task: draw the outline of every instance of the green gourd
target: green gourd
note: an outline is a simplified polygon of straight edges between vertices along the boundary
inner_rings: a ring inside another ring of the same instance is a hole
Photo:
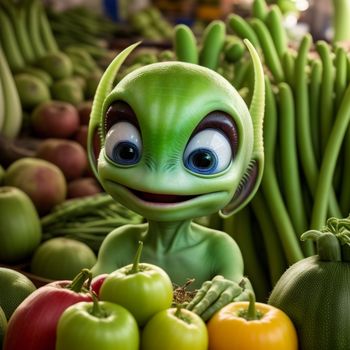
[[[311,239],[316,242],[317,254],[301,260],[289,267],[276,284],[267,303],[283,310],[291,319],[297,330],[300,350],[339,350],[350,349],[350,236],[350,217],[339,219],[333,217],[328,219],[325,227],[318,231],[314,230],[307,231],[301,236],[302,240]]]

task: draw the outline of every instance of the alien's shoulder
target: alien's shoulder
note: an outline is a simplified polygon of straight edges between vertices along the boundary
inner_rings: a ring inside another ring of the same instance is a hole
[[[225,232],[208,227],[193,223],[193,227],[199,232],[202,234],[203,238],[209,240],[211,244],[216,242],[219,244],[231,244],[235,245],[236,244],[233,238]]]
[[[120,241],[133,239],[142,235],[147,229],[148,224],[147,223],[144,223],[140,224],[128,224],[120,226],[112,231],[106,236],[105,241],[108,242],[113,242],[117,241],[120,242]]]

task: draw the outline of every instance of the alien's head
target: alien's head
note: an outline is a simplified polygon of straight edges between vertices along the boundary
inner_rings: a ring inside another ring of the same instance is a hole
[[[91,164],[104,189],[121,203],[148,219],[158,221],[184,220],[210,214],[220,210],[227,215],[236,212],[248,202],[259,185],[263,167],[262,124],[264,105],[264,80],[261,64],[253,47],[248,43],[254,63],[256,82],[250,112],[241,97],[229,82],[212,70],[196,65],[180,62],[155,63],[136,70],[126,76],[112,90],[111,86],[117,71],[124,60],[135,45],[128,48],[118,55],[104,73],[96,93],[89,126],[88,151]]]

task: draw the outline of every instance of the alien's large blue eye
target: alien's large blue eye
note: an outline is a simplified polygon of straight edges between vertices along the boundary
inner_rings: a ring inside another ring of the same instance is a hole
[[[229,142],[226,136],[220,130],[208,128],[201,131],[194,135],[186,147],[184,154],[184,163],[185,167],[194,172],[200,174],[209,175],[218,173],[226,169],[229,165],[232,159],[232,150]]]
[[[105,152],[109,159],[118,164],[123,165],[131,165],[136,164],[140,160],[142,149],[142,145],[141,138],[140,134],[138,130],[134,125],[130,123],[125,121],[121,121],[113,125],[109,130],[106,136],[105,147]]]

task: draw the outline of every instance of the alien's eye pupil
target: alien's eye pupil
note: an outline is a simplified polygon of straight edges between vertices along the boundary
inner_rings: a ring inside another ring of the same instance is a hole
[[[120,142],[115,146],[114,151],[114,156],[113,158],[118,162],[127,163],[131,163],[135,162],[138,158],[139,154],[138,150],[136,146],[130,142]]]
[[[217,164],[217,160],[214,154],[210,150],[202,149],[196,149],[190,156],[189,162],[191,163],[191,166],[199,170],[206,171],[210,170],[215,168]]]

